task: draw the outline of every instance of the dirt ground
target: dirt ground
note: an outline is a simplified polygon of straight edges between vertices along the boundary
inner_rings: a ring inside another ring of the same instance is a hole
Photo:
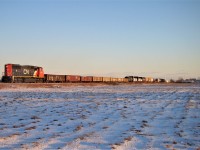
[[[62,87],[68,87],[73,86],[71,87],[78,86],[98,86],[115,85],[125,85],[129,86],[130,85],[132,86],[137,85],[135,86],[142,85],[156,85],[171,86],[175,86],[179,85],[184,86],[189,86],[192,84],[190,83],[1,83],[0,81],[0,89],[11,88],[52,88],[59,87],[57,88]]]

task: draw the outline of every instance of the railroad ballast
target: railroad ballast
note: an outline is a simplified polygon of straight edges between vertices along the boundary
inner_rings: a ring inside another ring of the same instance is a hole
[[[42,67],[26,65],[12,64],[5,64],[4,74],[2,78],[2,82],[17,83],[59,83],[78,82],[113,82],[120,82],[124,83],[131,82],[139,82],[137,83],[144,82],[156,82],[159,80],[156,80],[150,77],[127,76],[124,78],[105,77],[91,76],[71,75],[62,75],[48,74],[44,74],[44,71]],[[162,82],[164,82],[163,79]]]

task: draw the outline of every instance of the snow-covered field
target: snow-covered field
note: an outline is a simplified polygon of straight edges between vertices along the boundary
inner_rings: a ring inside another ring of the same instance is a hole
[[[57,86],[49,88],[15,88],[13,87],[0,89],[0,149],[64,149],[68,150],[79,149],[101,149],[105,150],[110,149],[120,149],[124,150],[141,149],[200,149],[200,85],[108,85],[101,85],[99,86],[73,86],[67,87]]]

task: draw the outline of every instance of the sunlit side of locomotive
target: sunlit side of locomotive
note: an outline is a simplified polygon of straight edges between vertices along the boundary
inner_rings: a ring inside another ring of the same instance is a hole
[[[5,70],[4,75],[2,79],[3,82],[29,82],[27,83],[43,82],[44,78],[44,72],[42,67],[26,65],[12,64],[6,64],[5,66]]]

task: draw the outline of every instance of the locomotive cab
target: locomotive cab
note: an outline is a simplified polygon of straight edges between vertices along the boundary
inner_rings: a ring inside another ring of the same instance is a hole
[[[42,67],[39,67],[35,69],[33,76],[36,77],[40,78],[44,78],[44,72]]]
[[[44,72],[42,67],[34,66],[25,65],[13,64],[6,64],[5,67],[5,73],[2,79],[3,82],[33,82],[31,83],[38,82],[43,82],[44,76]]]

